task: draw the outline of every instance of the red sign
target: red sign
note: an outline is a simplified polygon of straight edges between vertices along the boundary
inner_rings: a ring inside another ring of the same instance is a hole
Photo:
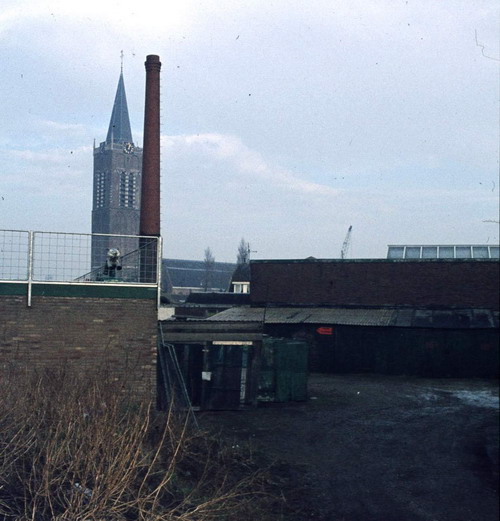
[[[333,328],[331,327],[321,327],[317,328],[316,332],[321,335],[332,335],[333,333]]]

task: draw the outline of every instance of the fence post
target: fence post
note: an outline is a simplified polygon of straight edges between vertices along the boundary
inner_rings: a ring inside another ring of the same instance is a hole
[[[33,267],[33,254],[34,232],[29,230],[28,235],[28,275],[27,298],[27,306],[31,308],[32,292]]]
[[[159,309],[161,304],[161,291],[162,259],[162,255],[163,241],[160,235],[157,240],[157,272],[156,276],[157,288],[157,309]]]

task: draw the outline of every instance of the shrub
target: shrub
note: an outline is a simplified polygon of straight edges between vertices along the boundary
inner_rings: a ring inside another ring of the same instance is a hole
[[[102,374],[82,374],[66,369],[25,376],[22,383],[3,380],[0,389],[0,519],[80,521],[156,520],[187,521],[254,519],[262,516],[256,513],[269,498],[266,492],[266,471],[257,468],[249,453],[234,450],[215,437],[193,428],[188,421],[189,416],[172,410],[162,413],[156,412],[150,403],[135,403],[118,382]]]

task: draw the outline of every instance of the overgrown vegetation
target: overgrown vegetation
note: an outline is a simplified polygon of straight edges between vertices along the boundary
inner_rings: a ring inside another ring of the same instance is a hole
[[[0,520],[116,521],[121,520],[158,520],[179,521],[281,519],[276,515],[281,501],[276,494],[269,494],[273,487],[268,470],[259,468],[249,451],[225,444],[216,437],[192,428],[183,414],[155,412],[153,405],[132,403],[128,394],[123,392],[120,382],[112,381],[104,375],[80,375],[68,369],[9,381],[4,379],[0,386]]]

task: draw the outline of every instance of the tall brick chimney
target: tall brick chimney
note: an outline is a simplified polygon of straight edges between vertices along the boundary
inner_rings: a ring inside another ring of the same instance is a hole
[[[145,109],[142,178],[140,235],[160,236],[160,73],[161,63],[158,55],[148,55],[145,62],[146,74]]]
[[[145,105],[144,134],[141,197],[140,235],[160,236],[160,75],[161,63],[158,55],[148,55],[145,62],[146,76]],[[155,282],[157,265],[156,260],[156,247],[152,248],[151,245],[147,245],[147,239],[141,239],[141,282]]]

